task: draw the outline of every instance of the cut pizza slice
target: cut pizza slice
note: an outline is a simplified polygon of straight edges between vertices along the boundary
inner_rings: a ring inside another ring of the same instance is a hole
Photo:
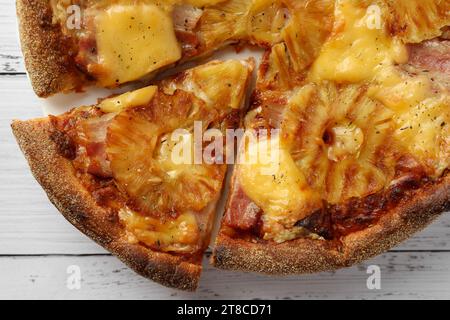
[[[27,67],[35,92],[43,98],[55,93],[79,90],[89,84],[110,88],[129,82],[151,78],[159,71],[184,61],[209,54],[216,49],[242,40],[265,46],[269,46],[279,40],[290,13],[282,1],[222,0],[168,0],[164,1],[152,0],[85,1],[49,0],[17,0],[17,8],[21,41]]]
[[[252,107],[245,120],[246,134],[241,142],[239,159],[232,177],[230,194],[212,260],[217,267],[275,274],[309,273],[335,269],[348,266],[383,252],[423,228],[442,212],[450,209],[450,46],[443,27],[449,25],[449,1],[362,1],[340,0],[336,2],[332,35],[323,44],[310,67],[302,74],[295,70],[296,62],[285,41],[273,46],[265,55],[259,71],[256,90],[253,96]]]
[[[225,62],[214,61],[181,73],[154,85],[102,100],[96,105],[76,108],[64,114],[35,120],[13,122],[12,127],[18,142],[30,165],[32,172],[52,202],[73,225],[111,252],[140,274],[164,285],[193,291],[197,286],[201,270],[202,255],[209,243],[216,205],[220,197],[227,166],[223,161],[225,149],[211,149],[211,143],[220,142],[226,130],[240,127],[247,85],[253,68],[253,61],[230,60]],[[215,138],[208,141],[207,135]]]

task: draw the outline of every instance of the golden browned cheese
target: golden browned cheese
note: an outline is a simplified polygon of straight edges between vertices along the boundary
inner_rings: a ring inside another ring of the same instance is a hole
[[[369,15],[384,14],[383,26],[388,32],[387,36],[393,35],[409,43],[416,43],[439,36],[441,28],[448,24],[450,8],[448,1],[440,0],[413,1],[405,0],[354,1],[348,5],[337,0],[204,0],[200,1],[188,0],[121,0],[109,1],[51,0],[54,13],[54,20],[62,25],[64,31],[78,38],[80,42],[78,63],[86,66],[85,71],[92,75],[104,86],[110,86],[138,79],[163,67],[183,59],[183,55],[192,56],[203,54],[229,43],[243,40],[269,47],[281,42],[285,45],[287,53],[291,58],[293,70],[297,73],[310,65],[316,57],[322,45],[328,37],[335,21],[335,30],[343,27],[345,18],[334,14],[336,8],[346,10],[348,19],[352,11],[357,15],[360,10],[369,10]],[[68,28],[66,22],[71,19],[69,5],[78,5],[83,9],[81,29]],[[371,16],[369,23],[375,23],[380,19]],[[361,41],[358,45],[363,46],[365,41]],[[141,58],[149,55],[149,59]]]
[[[407,159],[411,170],[424,171],[430,179],[437,179],[448,169],[450,156],[449,125],[450,121],[448,87],[437,84],[432,75],[425,72],[406,68],[410,60],[408,45],[439,37],[450,23],[450,2],[445,0],[217,0],[208,1],[180,0],[161,1],[153,0],[78,1],[52,0],[55,17],[60,22],[67,18],[65,8],[71,4],[81,4],[85,9],[83,31],[66,31],[79,39],[78,65],[104,86],[113,86],[138,79],[174,64],[212,51],[228,43],[247,42],[267,48],[258,75],[252,110],[246,120],[248,129],[263,127],[281,129],[281,146],[273,152],[283,161],[273,175],[254,175],[265,168],[257,163],[238,167],[239,183],[245,192],[262,210],[262,234],[265,239],[281,242],[303,235],[305,231],[295,226],[296,222],[318,211],[323,203],[339,204],[355,197],[361,198],[381,192],[400,181],[405,173],[398,170],[399,163]],[[164,152],[159,151],[160,159],[144,159],[141,146],[153,149],[147,132],[170,134],[172,127],[149,126],[148,121],[171,124],[170,118],[154,117],[132,108],[123,111],[123,116],[115,118],[109,148],[116,179],[124,190],[135,199],[132,203],[136,209],[144,211],[186,207],[196,211],[204,207],[221,186],[209,180],[198,189],[185,183],[160,186],[160,178],[152,171],[143,177],[152,183],[144,185],[126,170],[130,161],[139,162],[145,167],[163,168],[176,176],[185,171],[164,160]],[[195,105],[198,111],[210,110],[213,101],[224,101],[230,106],[238,106],[244,92],[222,84],[244,82],[239,67],[236,63],[222,71],[222,66],[209,66],[190,74],[185,82],[169,85],[156,93],[154,102],[163,101],[166,94]],[[203,194],[190,204],[191,196],[171,198],[167,196],[155,207],[154,196],[160,189],[167,193]],[[129,143],[125,130],[135,138],[130,158],[123,157],[122,149]],[[200,168],[187,179],[196,181],[211,173],[208,168]],[[106,102],[104,110],[113,110],[123,103]],[[203,81],[211,75],[218,75],[213,82]],[[194,117],[187,122],[177,122],[173,125],[187,126]],[[138,125],[127,123],[130,117],[135,117]],[[140,45],[134,45],[133,39],[144,38]],[[242,152],[250,152],[256,147],[251,145]],[[172,150],[168,144],[163,150]],[[146,30],[158,29],[157,33]]]
[[[180,140],[189,147],[190,154],[194,144],[192,132],[187,132],[180,138],[173,136],[172,132],[179,128],[192,129],[195,121],[202,121],[206,129],[217,115],[208,111],[204,102],[195,98],[192,94],[176,90],[173,95],[167,96],[159,92],[152,100],[148,108],[130,108],[116,116],[108,128],[107,147],[107,152],[115,180],[126,192],[130,196],[130,200],[137,211],[158,216],[163,216],[169,213],[174,215],[185,210],[201,211],[210,202],[216,197],[221,188],[225,170],[224,166],[194,164],[192,154],[183,155],[179,162],[172,159]]]
[[[433,76],[421,71],[407,72],[402,66],[408,64],[409,56],[407,44],[421,42],[441,35],[442,27],[450,24],[449,1],[368,1],[336,0],[329,7],[330,16],[316,17],[319,22],[307,25],[316,31],[313,36],[303,33],[302,53],[289,43],[290,37],[273,46],[266,55],[259,73],[253,111],[248,114],[246,124],[248,129],[267,127],[281,129],[279,159],[283,163],[274,174],[254,176],[253,172],[262,172],[267,164],[240,165],[237,170],[238,182],[246,194],[262,211],[261,235],[264,239],[282,242],[304,235],[304,231],[298,222],[320,210],[322,200],[332,206],[357,198],[362,198],[382,192],[415,172],[424,171],[429,179],[438,179],[450,165],[450,96],[446,85],[436,85]],[[308,16],[314,13],[314,5],[323,7],[327,1],[311,1],[303,11]],[[398,169],[408,162],[408,173]],[[284,32],[291,31],[292,18]],[[253,146],[246,150],[257,149]]]
[[[194,159],[194,127],[196,121],[201,124],[203,130],[215,128],[222,130],[226,129],[228,124],[222,125],[222,121],[232,113],[241,109],[252,66],[249,62],[232,60],[224,62],[212,62],[185,72],[178,78],[167,80],[160,84],[157,92],[151,90],[150,102],[140,106],[123,108],[109,125],[106,142],[106,152],[110,161],[112,174],[117,185],[128,197],[128,208],[123,210],[120,216],[130,234],[131,238],[163,251],[192,252],[201,248],[211,225],[211,210],[219,197],[226,170],[226,164],[207,163],[203,158],[199,164]],[[134,96],[142,99],[139,94]]]
[[[206,54],[227,44],[244,41],[266,47],[282,42],[286,44],[288,53],[293,57],[295,71],[299,71],[309,65],[317,53],[320,44],[324,42],[331,28],[334,1],[330,0],[311,1],[285,0],[212,0],[208,1],[180,0],[121,0],[109,1],[51,0],[55,23],[60,23],[64,33],[76,39],[78,51],[74,58],[76,62],[84,72],[95,79],[100,86],[109,87],[151,76],[161,69],[197,56]],[[73,27],[76,12],[71,8],[72,4],[82,8],[79,27]]]
[[[224,161],[215,161],[215,157],[226,158],[226,149],[222,148],[224,155],[219,154],[220,149],[211,151],[214,144],[204,140],[203,133],[218,132],[225,138],[227,129],[240,126],[247,88],[254,65],[253,59],[243,60],[213,61],[178,74],[153,85],[101,100],[96,106],[77,108],[61,116],[51,118],[55,128],[54,138],[62,155],[71,160],[80,177],[99,205],[115,211],[126,231],[126,240],[133,243],[141,243],[155,250],[183,254],[198,254],[208,244],[215,208],[221,192],[227,166]]]

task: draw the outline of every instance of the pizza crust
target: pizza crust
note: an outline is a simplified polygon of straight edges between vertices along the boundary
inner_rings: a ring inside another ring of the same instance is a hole
[[[72,45],[69,39],[63,35],[60,26],[52,23],[52,10],[48,0],[17,0],[16,2],[19,25],[19,33],[26,66],[34,91],[40,97],[46,97],[59,92],[79,91],[88,80],[85,77],[76,67],[75,62],[69,54],[72,50]]]
[[[232,238],[223,232],[219,232],[211,261],[216,267],[223,269],[263,273],[275,275],[301,274],[328,271],[351,266],[382,253],[408,238],[416,232],[424,228],[443,212],[450,210],[450,175],[447,174],[442,180],[433,185],[417,190],[409,201],[404,201],[393,210],[384,214],[377,224],[358,232],[352,233],[342,238],[342,244],[338,249],[330,241],[307,239],[298,239],[279,244],[271,243],[254,243],[242,239]],[[232,189],[229,194],[234,194]],[[235,188],[233,183],[231,188]]]
[[[55,205],[68,221],[85,234],[116,256],[127,265],[139,274],[166,286],[192,291],[197,288],[201,271],[201,261],[197,264],[167,253],[153,251],[141,245],[127,243],[123,237],[124,231],[118,222],[117,215],[97,205],[94,199],[81,184],[76,176],[75,171],[70,161],[60,155],[57,151],[55,143],[51,140],[50,135],[52,126],[48,118],[28,121],[14,121],[12,125],[13,132],[29,164],[34,176],[46,192],[51,202]]]
[[[438,183],[416,191],[413,199],[403,203],[383,216],[376,224],[364,230],[350,234],[342,239],[342,245],[338,249],[329,241],[301,239],[286,242],[281,244],[267,243],[255,243],[229,237],[222,231],[217,238],[212,261],[215,266],[220,268],[276,274],[290,274],[311,273],[347,267],[381,253],[407,238],[415,232],[422,229],[441,213],[450,209],[450,176],[448,175]],[[131,244],[123,240],[123,230],[118,223],[117,217],[96,204],[93,198],[83,187],[76,176],[70,161],[60,156],[49,134],[51,127],[48,119],[25,121],[15,121],[12,126],[15,136],[30,165],[33,174],[47,193],[50,200],[74,226],[111,252],[138,273],[164,285],[187,290],[195,290],[198,284],[202,265],[165,253],[156,252],[140,245]],[[77,68],[70,53],[74,45],[63,35],[59,25],[52,24],[52,13],[48,0],[17,0],[17,12],[19,20],[19,31],[26,64],[33,87],[38,96],[46,97],[58,92],[66,92],[81,89],[89,80]]]

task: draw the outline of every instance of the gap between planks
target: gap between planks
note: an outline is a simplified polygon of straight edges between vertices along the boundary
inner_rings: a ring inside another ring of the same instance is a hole
[[[218,270],[209,264],[206,257],[203,262],[204,269],[199,288],[194,294],[163,287],[139,276],[114,257],[107,256],[82,257],[38,257],[32,258],[24,257],[0,258],[0,274],[9,276],[0,278],[0,298],[78,299],[111,299],[115,298],[136,299],[313,299],[317,298],[330,299],[388,299],[392,298],[405,299],[413,298],[428,299],[442,299],[450,297],[450,253],[439,254],[427,253],[387,253],[353,267],[334,271],[308,275],[286,276],[269,276],[247,273]],[[368,273],[368,266],[379,266],[381,281],[381,290],[369,290],[367,284],[371,273]],[[67,284],[72,278],[73,267],[78,267],[81,283],[81,290],[69,290]]]

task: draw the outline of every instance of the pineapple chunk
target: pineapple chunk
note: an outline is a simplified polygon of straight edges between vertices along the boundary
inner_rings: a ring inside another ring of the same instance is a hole
[[[255,43],[266,44],[270,45],[281,41],[281,33],[289,20],[290,16],[289,9],[284,5],[283,1],[265,0],[256,1],[254,0],[248,14],[248,35],[251,41]]]
[[[162,81],[160,87],[146,105],[139,107],[129,107],[124,109],[115,116],[108,128],[106,151],[111,164],[111,169],[118,187],[128,195],[130,208],[146,215],[157,217],[176,216],[187,211],[200,212],[217,199],[221,189],[227,165],[200,158],[198,162],[192,154],[194,145],[192,132],[196,133],[196,124],[200,122],[202,130],[210,127],[218,130],[228,115],[241,106],[252,68],[252,63],[231,60],[224,62],[215,61],[186,71],[176,78]],[[203,137],[200,132],[195,142],[199,139],[201,156],[204,152]],[[187,151],[187,155],[178,153]]]
[[[225,62],[217,61],[212,61],[207,64],[199,66],[186,72],[182,81],[175,82],[169,81],[165,82],[164,92],[167,94],[172,94],[178,89],[192,94],[206,103],[209,108],[215,109],[220,113],[222,113],[230,108],[235,109],[241,108],[246,92],[246,88],[250,78],[250,73],[254,67],[254,60],[250,59],[245,61],[231,60]]]
[[[324,0],[302,1],[291,0],[286,2],[291,15],[290,20],[287,25],[282,31],[282,37],[290,57],[293,68],[296,72],[300,72],[311,65],[319,54],[323,45],[331,34],[333,26],[334,16],[335,0]]]
[[[290,146],[290,152],[295,163],[304,175],[309,186],[319,194],[321,198],[331,203],[337,203],[352,197],[362,197],[382,189],[387,181],[392,177],[395,164],[393,156],[396,146],[392,137],[395,126],[393,119],[394,112],[365,96],[367,91],[366,87],[355,85],[340,87],[329,83],[318,86],[310,84],[296,91],[291,97],[288,108],[292,111],[284,113],[285,117],[282,123],[282,136]],[[377,156],[383,154],[382,158]]]
[[[396,125],[395,137],[398,144],[428,168],[430,176],[438,178],[449,165],[448,127],[446,128],[449,118],[448,106],[449,106],[448,92],[444,89],[433,90],[431,79],[426,75],[413,75],[401,72],[395,68],[391,67],[382,69],[376,77],[375,84],[368,90],[368,96],[378,100],[394,112]]]
[[[282,90],[291,89],[294,84],[291,80],[290,63],[290,58],[287,52],[286,44],[280,43],[273,46],[269,58],[269,66],[264,74],[264,80],[261,76],[257,85],[262,88],[259,89],[264,89],[263,84],[269,87],[274,85]]]
[[[240,109],[245,93],[245,89],[248,83],[248,67],[253,68],[253,60],[247,61],[230,60],[229,62],[223,63],[217,61],[195,68],[179,87],[194,94],[211,106],[217,109],[225,108]]]
[[[205,8],[205,9],[199,23],[199,33],[206,48],[213,48],[222,46],[228,42],[247,38],[247,22],[248,12],[252,1],[248,0],[229,0],[223,3],[220,3],[216,6],[212,6]]]
[[[98,105],[100,109],[104,112],[109,113],[119,112],[129,107],[141,106],[145,105],[150,102],[153,97],[157,91],[157,86],[150,86],[133,91],[129,92],[110,98],[105,99]]]
[[[332,139],[332,143],[328,150],[327,154],[329,159],[333,161],[337,162],[344,159],[348,156],[352,156],[358,157],[362,144],[364,140],[364,134],[360,128],[352,124],[345,125],[339,126],[334,126],[331,130]]]
[[[193,127],[194,121],[204,121],[207,127],[212,120],[204,103],[188,93],[177,90],[172,97],[158,93],[146,108],[127,108],[116,116],[108,128],[107,151],[115,181],[130,197],[131,207],[149,215],[162,216],[169,214],[177,215],[187,210],[200,211],[216,198],[221,188],[226,168],[222,165],[195,164],[191,163],[181,164],[176,167],[170,166],[171,152],[165,145],[168,138],[175,129]]]
[[[389,10],[392,14],[389,23],[393,34],[399,36],[407,43],[417,43],[437,37],[441,35],[443,27],[450,25],[450,1],[446,0],[386,0]]]

